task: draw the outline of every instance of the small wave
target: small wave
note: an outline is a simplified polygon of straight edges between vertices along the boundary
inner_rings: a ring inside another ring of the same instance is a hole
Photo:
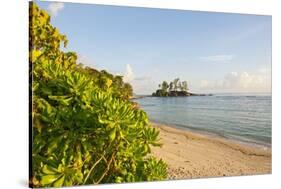
[[[141,106],[148,107],[156,106],[156,104],[144,104]]]

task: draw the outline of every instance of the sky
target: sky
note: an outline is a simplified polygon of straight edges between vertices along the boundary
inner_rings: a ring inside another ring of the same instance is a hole
[[[47,2],[37,2],[38,6],[49,12],[51,16],[51,23],[67,36],[69,43],[66,50],[78,53],[78,61],[85,65],[100,70],[104,69],[114,74],[123,76],[124,80],[132,85],[135,94],[152,94],[164,80],[169,82],[179,77],[181,81],[187,81],[190,92],[205,93],[266,93],[271,92],[271,58],[272,20],[271,16],[195,11],[128,7],[88,4]]]

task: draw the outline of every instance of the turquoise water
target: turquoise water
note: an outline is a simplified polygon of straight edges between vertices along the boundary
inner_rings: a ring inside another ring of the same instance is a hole
[[[203,96],[181,97],[171,97],[167,98],[151,97],[147,97],[135,100],[135,101],[139,103],[142,109],[146,111],[151,121],[167,124],[184,129],[191,129],[211,133],[243,142],[247,142],[267,146],[271,146],[272,110],[272,105],[271,95],[234,95],[224,94],[226,95]]]

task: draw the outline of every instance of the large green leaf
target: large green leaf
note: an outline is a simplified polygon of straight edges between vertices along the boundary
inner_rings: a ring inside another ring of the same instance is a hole
[[[51,184],[52,183],[58,179],[61,175],[57,175],[59,174],[55,175],[46,175],[42,176],[40,184],[41,183],[43,185]]]

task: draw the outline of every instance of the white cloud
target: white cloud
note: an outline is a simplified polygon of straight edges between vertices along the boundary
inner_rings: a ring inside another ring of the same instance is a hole
[[[126,69],[123,80],[125,81],[123,82],[131,83],[132,83],[132,82],[134,79],[134,75],[133,70],[130,64],[126,64]]]
[[[200,85],[200,89],[207,90],[217,91],[222,92],[270,92],[271,90],[271,76],[270,72],[263,70],[261,70],[254,73],[242,72],[232,72],[225,75],[223,79],[214,81],[204,80],[201,81]]]
[[[157,84],[156,83],[152,81],[152,77],[149,75],[137,75],[130,64],[126,64],[126,68],[124,73],[123,76],[123,81],[131,84],[133,88],[133,92],[136,94],[150,94],[155,90],[155,86],[157,86]]]
[[[133,85],[133,89],[135,94],[144,95],[148,95],[153,93],[156,89],[157,83],[156,83],[150,79],[146,79],[148,80],[134,80]]]
[[[235,55],[222,54],[220,55],[216,55],[210,56],[200,57],[199,59],[203,61],[210,62],[227,62],[233,60],[234,56]]]
[[[58,2],[53,2],[49,4],[48,9],[48,10],[52,16],[56,16],[60,10],[62,10],[64,7],[64,3]]]

